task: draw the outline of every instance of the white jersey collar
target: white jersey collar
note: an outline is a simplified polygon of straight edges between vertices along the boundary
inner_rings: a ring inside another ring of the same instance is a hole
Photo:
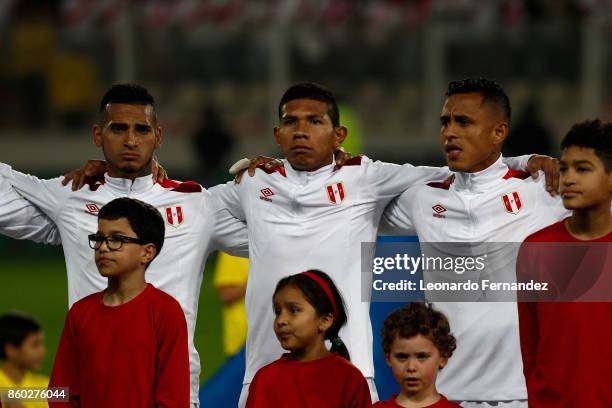
[[[123,195],[133,193],[139,193],[148,191],[153,187],[154,182],[151,174],[136,178],[133,180],[125,178],[119,178],[111,177],[105,172],[105,185],[113,192]]]
[[[332,172],[334,168],[335,164],[333,156],[332,157],[329,165],[324,166],[314,171],[302,171],[294,169],[288,161],[287,159],[283,159],[283,161],[286,173],[287,179],[294,183],[302,185],[309,183],[312,180],[318,178],[322,175],[326,175]]]
[[[472,173],[462,172],[455,172],[455,180],[453,183],[454,188],[458,191],[464,191],[474,193],[483,193],[498,185],[499,181],[506,175],[509,169],[503,162],[501,154],[496,162],[487,168],[481,171]]]

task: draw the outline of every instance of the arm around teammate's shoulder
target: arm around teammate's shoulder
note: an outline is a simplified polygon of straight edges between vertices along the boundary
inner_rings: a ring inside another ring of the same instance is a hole
[[[5,177],[8,182],[12,185],[19,194],[43,212],[55,222],[58,214],[60,212],[71,191],[70,186],[63,186],[60,177],[46,180],[37,177],[33,175],[26,174],[15,170],[10,166],[0,162],[0,175]]]
[[[53,221],[34,205],[20,195],[9,182],[6,178],[0,175],[0,233],[15,239],[27,239],[36,242],[52,244],[60,244],[61,241],[58,229]]]
[[[362,156],[361,164],[364,168],[366,179],[373,192],[380,198],[384,198],[391,199],[398,196],[408,189],[414,186],[434,181],[442,181],[449,177],[451,173],[447,167],[414,166],[410,164],[397,165],[397,164],[371,160],[365,156]]]

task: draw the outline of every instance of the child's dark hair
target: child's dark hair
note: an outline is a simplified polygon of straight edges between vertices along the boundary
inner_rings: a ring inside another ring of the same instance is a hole
[[[41,327],[39,323],[31,317],[17,312],[12,312],[0,316],[0,359],[4,360],[7,358],[5,350],[6,345],[10,344],[19,348],[27,336],[41,331]]]
[[[434,344],[442,356],[447,358],[451,356],[456,347],[456,341],[454,336],[450,332],[450,328],[448,320],[444,314],[432,308],[431,305],[420,303],[410,303],[403,307],[394,311],[388,315],[383,324],[382,333],[382,347],[385,354],[390,353],[392,344],[396,337],[401,338],[411,338],[419,334],[430,339]]]
[[[446,94],[447,97],[457,94],[476,93],[481,95],[483,103],[490,103],[497,107],[502,113],[506,121],[510,124],[511,118],[511,106],[510,101],[502,86],[495,81],[480,77],[475,78],[467,78],[460,80],[450,82]]]
[[[598,119],[582,121],[574,125],[563,138],[561,142],[561,150],[574,146],[585,148],[592,148],[597,156],[604,164],[607,173],[612,169],[612,122],[602,121]]]
[[[134,105],[150,105],[153,109],[153,117],[156,121],[155,102],[153,96],[149,93],[147,89],[140,85],[134,84],[128,84],[122,83],[113,85],[103,96],[100,102],[99,113],[101,114],[105,113],[106,105],[110,103]]]
[[[106,220],[116,220],[121,218],[125,218],[129,221],[130,226],[140,240],[144,243],[152,243],[156,248],[156,253],[155,258],[160,252],[164,243],[165,227],[164,221],[158,210],[149,204],[136,199],[121,197],[113,200],[102,207],[99,212],[98,218]]]
[[[308,271],[286,277],[279,281],[274,292],[273,298],[282,289],[286,287],[292,287],[300,290],[319,315],[319,317],[330,313],[333,317],[332,326],[325,332],[325,339],[330,340],[332,344],[331,351],[336,353],[341,356],[350,361],[350,356],[347,348],[339,336],[339,330],[346,324],[347,316],[343,300],[341,295],[333,281],[326,273],[319,270],[308,270]]]
[[[278,106],[278,112],[279,120],[282,116],[282,107],[288,102],[299,99],[307,99],[314,100],[326,103],[328,108],[328,114],[334,127],[340,126],[339,110],[335,97],[331,91],[319,84],[310,82],[308,82],[295,84],[286,90],[281,99]]]

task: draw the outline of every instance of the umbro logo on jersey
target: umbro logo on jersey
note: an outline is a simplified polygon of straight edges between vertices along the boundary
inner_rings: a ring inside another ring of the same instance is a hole
[[[99,212],[99,209],[97,205],[93,203],[87,203],[85,204],[86,210],[89,214],[97,216]]]
[[[342,181],[337,183],[331,184],[326,186],[326,191],[329,199],[331,203],[335,204],[339,204],[343,201],[345,197],[345,193]]]
[[[274,195],[274,192],[269,188],[264,188],[260,190],[262,196],[259,197],[260,199],[265,201],[272,202],[272,199],[268,198]]]
[[[168,224],[174,227],[177,227],[184,222],[183,214],[181,206],[177,206],[175,207],[169,207],[165,208],[165,213]]]
[[[503,203],[507,212],[515,215],[519,212],[522,207],[522,203],[518,192],[513,192],[502,195],[502,199]]]
[[[434,212],[432,215],[433,215],[433,217],[441,218],[445,218],[445,216],[443,213],[447,211],[447,209],[441,205],[439,204],[435,204],[437,205],[432,206],[432,208]]]

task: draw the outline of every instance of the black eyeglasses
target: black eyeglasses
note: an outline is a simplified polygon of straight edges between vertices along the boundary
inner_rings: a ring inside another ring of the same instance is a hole
[[[91,234],[88,236],[89,242],[89,246],[93,249],[98,250],[101,246],[103,242],[106,242],[107,246],[110,250],[118,250],[122,248],[123,244],[127,243],[144,244],[144,243],[141,239],[117,234],[109,236],[108,237],[100,234]]]

